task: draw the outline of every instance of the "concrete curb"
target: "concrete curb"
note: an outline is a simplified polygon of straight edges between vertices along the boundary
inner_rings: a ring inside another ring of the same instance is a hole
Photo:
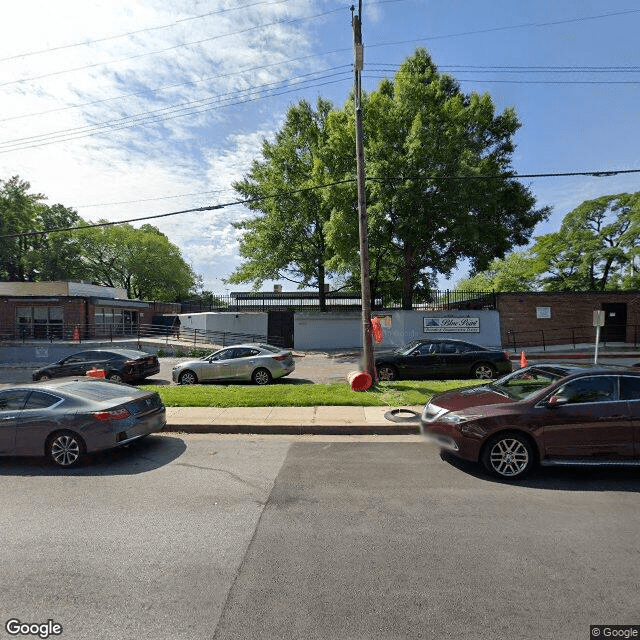
[[[417,422],[404,424],[391,422],[387,425],[333,425],[327,424],[301,425],[266,425],[244,424],[217,424],[213,425],[193,424],[167,424],[163,431],[167,433],[233,434],[300,435],[413,435],[421,433]]]

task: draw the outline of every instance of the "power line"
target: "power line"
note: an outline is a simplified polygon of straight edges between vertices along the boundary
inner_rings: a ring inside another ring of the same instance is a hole
[[[98,67],[115,64],[148,56],[161,54],[170,51],[181,48],[205,43],[231,36],[245,33],[276,25],[289,24],[320,18],[345,9],[337,9],[310,16],[286,20],[281,20],[251,27],[234,32],[213,36],[192,42],[175,45],[159,50],[137,54],[114,60],[86,65],[80,67],[52,72],[36,76],[0,83],[0,87],[24,83],[32,81]]]
[[[88,46],[99,43],[131,36],[147,32],[155,31],[170,28],[185,22],[196,20],[233,11],[241,10],[261,5],[275,5],[284,3],[290,0],[275,0],[271,2],[262,1],[231,8],[223,9],[178,20],[172,23],[151,27],[114,35],[81,42],[67,44],[40,50],[22,53],[3,58],[0,58],[0,62],[10,61],[11,60],[49,53],[61,50],[83,46]]]
[[[244,205],[271,199],[289,197],[296,194],[313,191],[343,184],[355,183],[357,178],[349,178],[343,180],[282,192],[249,198],[220,204],[134,218],[118,221],[111,221],[40,231],[17,233],[0,236],[2,240],[15,238],[39,236],[62,232],[71,232],[86,229],[112,226],[168,217],[189,213],[209,211],[226,208],[231,206]],[[609,177],[622,174],[640,173],[640,169],[629,169],[625,170],[601,170],[581,172],[534,173],[528,174],[468,176],[437,176],[429,177],[430,180],[479,180],[537,178],[582,176]],[[368,181],[405,181],[408,177],[378,178],[367,177]],[[424,179],[424,175],[419,177]]]
[[[277,87],[272,87],[272,91],[268,96],[262,95],[264,88],[271,85],[265,85],[244,91],[244,95],[240,92],[236,92],[206,100],[209,104],[189,107],[178,105],[102,123],[23,138],[11,140],[0,143],[0,153],[39,147],[55,143],[68,141],[145,125],[158,124],[180,117],[200,114],[220,108],[253,102],[266,97],[276,97],[300,90],[300,85],[281,91],[277,91]],[[328,76],[321,76],[315,79],[311,85],[306,81],[298,83],[307,89],[334,84],[348,79],[348,72],[341,72],[344,77]],[[203,102],[203,100],[193,102]]]

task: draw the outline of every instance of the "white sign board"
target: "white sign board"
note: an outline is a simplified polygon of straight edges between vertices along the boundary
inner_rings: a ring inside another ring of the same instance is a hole
[[[426,333],[480,333],[480,318],[460,317],[445,318],[441,317],[423,317],[423,331]]]
[[[539,319],[550,319],[551,317],[551,307],[536,307],[536,317]]]
[[[605,322],[605,314],[604,310],[594,310],[593,315],[593,327],[600,327],[604,326]]]

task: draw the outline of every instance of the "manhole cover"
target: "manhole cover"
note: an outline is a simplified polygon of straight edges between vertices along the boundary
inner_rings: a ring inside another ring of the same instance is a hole
[[[420,422],[420,414],[415,411],[408,409],[398,408],[400,409],[393,409],[389,411],[384,414],[385,419],[395,422]]]

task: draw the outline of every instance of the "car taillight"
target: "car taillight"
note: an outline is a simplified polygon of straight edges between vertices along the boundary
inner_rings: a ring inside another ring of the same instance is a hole
[[[97,420],[102,421],[110,421],[126,419],[131,415],[127,409],[121,409],[117,410],[105,411],[94,412],[93,415]]]
[[[287,359],[287,356],[274,356],[274,358],[273,359],[277,361],[283,361]]]
[[[504,352],[505,358],[509,362],[511,357],[509,352]]]

